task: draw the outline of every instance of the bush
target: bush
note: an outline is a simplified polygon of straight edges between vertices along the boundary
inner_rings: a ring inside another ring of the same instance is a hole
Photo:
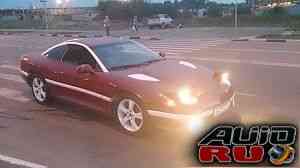
[[[286,17],[288,14],[287,10],[285,8],[281,7],[275,7],[271,9],[263,12],[262,16],[267,17],[271,17],[269,18],[275,17],[279,18]]]
[[[271,11],[273,15],[287,15],[287,12],[285,8],[281,7],[274,7]]]
[[[247,5],[248,6],[244,5],[239,5],[238,8],[238,14],[241,15],[251,15],[251,8]]]
[[[222,8],[219,6],[212,6],[208,8],[208,16],[213,17],[218,17],[222,16]]]
[[[288,20],[288,28],[291,30],[296,31],[300,31],[300,16],[292,16],[294,17],[289,17]]]

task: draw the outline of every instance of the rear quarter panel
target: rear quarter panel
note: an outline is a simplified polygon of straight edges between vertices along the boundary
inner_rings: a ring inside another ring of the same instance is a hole
[[[35,53],[31,53],[29,54],[24,55],[21,57],[20,64],[20,69],[25,72],[26,72],[30,75],[34,74],[35,73],[39,73],[41,72],[39,68],[41,63],[42,58],[43,57],[39,55],[41,54]]]

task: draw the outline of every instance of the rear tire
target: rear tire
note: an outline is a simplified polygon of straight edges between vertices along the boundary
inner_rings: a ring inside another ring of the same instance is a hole
[[[35,100],[40,104],[46,104],[50,102],[50,97],[46,81],[45,82],[44,78],[36,76],[33,76],[32,79],[31,83],[32,93]]]

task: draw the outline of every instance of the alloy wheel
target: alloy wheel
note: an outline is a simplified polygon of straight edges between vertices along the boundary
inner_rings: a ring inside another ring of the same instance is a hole
[[[123,128],[130,132],[136,132],[140,130],[142,128],[143,124],[144,121],[142,108],[140,107],[138,103],[131,99],[124,99],[120,101],[117,108],[117,113],[119,121]]]
[[[44,80],[40,78],[36,77],[32,80],[32,88],[33,94],[37,101],[41,103],[45,102],[47,99],[46,86]]]

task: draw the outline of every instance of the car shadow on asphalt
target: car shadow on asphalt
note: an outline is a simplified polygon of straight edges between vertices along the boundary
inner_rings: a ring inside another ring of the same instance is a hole
[[[53,102],[45,107],[39,111],[46,114],[50,116],[66,118],[69,118],[83,122],[95,122],[110,128],[124,135],[124,136],[133,137],[141,141],[157,144],[163,144],[165,143],[170,144],[170,139],[176,138],[176,143],[180,141],[180,142],[185,138],[182,134],[178,135],[178,129],[163,129],[159,127],[155,123],[151,123],[151,128],[142,134],[136,135],[131,135],[126,133],[118,124],[113,118],[112,113],[104,112],[93,109],[62,100],[53,100]]]
[[[52,119],[59,120],[56,122],[59,122],[70,119],[79,121],[78,124],[84,124],[86,121],[89,126],[89,123],[96,123],[100,127],[104,127],[109,128],[110,131],[104,133],[115,134],[110,137],[116,137],[117,141],[108,145],[112,145],[120,140],[121,141],[134,143],[134,147],[131,147],[133,151],[138,151],[159,153],[158,158],[161,154],[172,160],[177,162],[173,164],[187,165],[194,164],[194,159],[193,154],[194,146],[198,137],[190,136],[190,134],[185,130],[180,129],[173,126],[167,125],[168,129],[164,129],[160,127],[155,127],[158,125],[162,125],[165,123],[156,122],[150,124],[151,129],[141,135],[130,135],[121,129],[117,122],[114,121],[112,116],[107,113],[99,111],[69,102],[61,100],[54,100],[51,104],[42,106],[39,105],[34,109],[30,111],[38,114]],[[163,157],[159,159],[165,160],[165,158]],[[98,132],[95,132],[96,135]],[[57,119],[59,118],[63,120]]]

